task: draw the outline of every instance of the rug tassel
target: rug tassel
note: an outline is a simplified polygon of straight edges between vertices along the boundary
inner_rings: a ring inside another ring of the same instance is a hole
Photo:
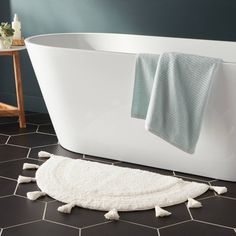
[[[46,196],[46,193],[45,192],[37,191],[32,191],[34,192],[29,192],[27,193],[27,197],[28,199],[33,201],[38,199],[39,198],[43,196]]]
[[[17,182],[19,183],[17,184],[27,183],[34,182],[37,180],[35,178],[23,176],[19,175],[18,178]]]
[[[202,206],[201,202],[198,201],[192,198],[188,198],[187,207],[190,208],[198,208],[202,207]]]
[[[105,217],[105,218],[109,220],[115,220],[113,221],[118,220],[119,220],[120,217],[116,209],[113,209],[111,210],[103,216]]]
[[[72,208],[76,206],[77,205],[73,203],[70,203],[63,205],[59,207],[58,208],[57,210],[62,213],[70,214],[72,209]]]
[[[214,191],[218,194],[220,195],[226,193],[227,192],[227,188],[226,187],[216,186],[210,186],[210,188],[209,189]]]
[[[155,216],[158,217],[163,217],[171,215],[172,213],[163,209],[158,206],[155,206]]]
[[[43,151],[41,151],[38,153],[38,157],[43,158],[50,158],[51,154],[47,152]]]
[[[28,163],[24,163],[23,166],[23,170],[34,169],[38,169],[39,167],[39,165]]]

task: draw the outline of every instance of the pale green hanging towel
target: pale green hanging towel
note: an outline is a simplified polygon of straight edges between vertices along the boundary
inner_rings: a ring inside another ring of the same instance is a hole
[[[219,59],[187,54],[173,53],[164,53],[160,56],[151,54],[141,54],[137,55],[135,80],[131,116],[135,118],[145,119],[145,128],[152,133],[160,137],[184,151],[190,153],[194,153],[197,141],[199,137],[202,120],[207,101],[212,85],[214,73],[222,60]]]

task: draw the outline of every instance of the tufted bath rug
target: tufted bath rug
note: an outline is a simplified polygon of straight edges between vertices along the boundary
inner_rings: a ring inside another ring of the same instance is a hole
[[[69,213],[74,206],[104,211],[111,211],[107,217],[112,219],[113,215],[117,215],[117,211],[132,211],[152,209],[156,208],[156,214],[161,210],[160,216],[164,215],[168,215],[168,212],[160,208],[182,203],[189,200],[188,205],[194,207],[200,207],[200,203],[193,199],[207,191],[210,187],[217,192],[217,186],[215,190],[207,184],[185,181],[180,178],[173,177],[142,170],[116,166],[78,159],[73,159],[61,156],[54,155],[41,151],[38,155],[51,157],[40,166],[29,164],[24,164],[24,169],[37,169],[35,178],[19,176],[18,183],[22,183],[36,181],[38,186],[42,192],[31,192],[27,194],[28,198],[34,200],[41,196],[47,195],[59,201],[68,204],[63,206],[58,210],[62,212]],[[220,191],[227,191],[226,188],[219,188]]]

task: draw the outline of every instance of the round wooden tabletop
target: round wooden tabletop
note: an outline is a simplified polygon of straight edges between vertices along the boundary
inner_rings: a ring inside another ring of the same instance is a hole
[[[11,46],[11,48],[7,49],[0,49],[0,52],[7,52],[18,51],[26,49],[26,46]]]

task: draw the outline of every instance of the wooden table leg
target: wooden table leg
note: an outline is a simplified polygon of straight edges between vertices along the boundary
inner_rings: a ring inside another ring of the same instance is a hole
[[[21,77],[20,62],[20,56],[18,51],[15,51],[13,54],[13,61],[14,67],[15,81],[16,89],[17,103],[19,115],[19,120],[20,128],[25,128],[26,126],[25,115],[24,108],[24,104],[23,93]]]

